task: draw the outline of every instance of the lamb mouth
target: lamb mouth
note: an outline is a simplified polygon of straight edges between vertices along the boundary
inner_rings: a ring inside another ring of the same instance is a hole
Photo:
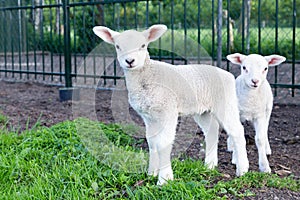
[[[258,88],[258,85],[256,84],[246,84],[250,89],[254,89]]]
[[[131,69],[135,67],[136,66],[130,65],[125,66],[129,69]]]
[[[134,65],[127,65],[126,68],[129,69],[133,69],[137,67]]]

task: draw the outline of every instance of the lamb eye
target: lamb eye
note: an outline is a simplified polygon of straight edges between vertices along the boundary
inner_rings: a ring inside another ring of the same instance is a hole
[[[244,70],[246,70],[246,67],[244,66],[241,68]]]
[[[267,71],[268,70],[267,66],[264,70],[265,71]]]
[[[141,48],[145,48],[146,45],[144,43],[141,47]]]
[[[116,49],[120,49],[119,45],[116,45]]]

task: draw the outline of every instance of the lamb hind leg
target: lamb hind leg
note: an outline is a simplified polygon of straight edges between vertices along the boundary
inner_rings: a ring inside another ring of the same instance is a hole
[[[265,147],[266,151],[266,155],[271,155],[272,153],[272,152],[269,141],[268,136],[266,138],[267,143],[266,141],[266,145]]]
[[[201,128],[204,133],[205,137],[206,146],[205,153],[205,164],[211,169],[217,166],[218,164],[218,142],[219,128],[219,124],[218,122],[211,113],[203,113],[205,114],[195,116],[194,118],[197,123]]]
[[[246,144],[245,138],[244,135],[244,129],[242,125],[238,122],[237,121],[234,126],[232,122],[231,121],[232,124],[228,126],[228,124],[223,126],[225,127],[224,128],[227,133],[230,137],[232,141],[233,145],[233,152],[232,156],[233,156],[232,162],[237,165],[236,166],[236,174],[237,176],[241,176],[247,172],[249,167],[249,162],[247,157]]]
[[[272,106],[271,105],[269,109],[267,109],[266,116],[266,121],[267,123],[266,128],[267,130],[265,131],[268,131],[269,123],[272,110]],[[266,148],[265,146],[266,150],[266,154],[268,155],[271,155],[272,152],[271,149],[268,137],[268,135],[266,135]]]
[[[233,145],[233,155],[232,162],[236,164],[236,174],[237,176],[241,176],[247,172],[248,172],[249,166],[249,162],[247,156],[246,146],[246,142],[244,134],[244,128],[240,122],[238,108],[235,106],[228,106],[227,109],[222,114],[218,113],[217,117],[220,123],[230,138],[231,142]]]

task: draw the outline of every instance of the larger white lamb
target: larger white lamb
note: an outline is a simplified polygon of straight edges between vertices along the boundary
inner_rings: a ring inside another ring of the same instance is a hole
[[[249,165],[246,150],[246,146],[243,127],[239,119],[238,103],[235,91],[235,81],[233,75],[219,68],[207,65],[179,65],[175,66],[170,64],[153,60],[150,59],[147,49],[149,43],[158,39],[168,28],[164,25],[154,25],[142,32],[132,30],[128,30],[120,33],[103,26],[97,26],[93,28],[94,33],[105,41],[115,46],[117,53],[118,60],[124,72],[128,94],[129,103],[143,119],[146,127],[146,136],[150,152],[149,171],[150,175],[159,176],[158,180],[158,184],[163,184],[169,180],[173,180],[173,174],[170,157],[176,130],[177,121],[180,114],[185,115],[192,115],[205,134],[206,146],[206,154],[205,163],[211,168],[217,166],[217,149],[219,128],[219,124],[225,129],[232,139],[236,157],[236,174],[239,176],[247,172]]]
[[[241,74],[237,77],[236,82],[237,96],[238,96],[240,115],[241,121],[247,121],[253,122],[256,134],[255,135],[255,139],[259,157],[259,169],[263,172],[271,172],[267,156],[271,154],[271,150],[268,138],[268,127],[273,105],[273,97],[271,88],[269,83],[266,79],[269,66],[273,66],[278,65],[285,61],[285,57],[277,55],[263,56],[256,54],[251,54],[247,56],[239,53],[235,53],[227,56],[227,59],[233,63],[241,66]],[[228,141],[228,149],[232,151],[232,145],[229,136]],[[233,163],[235,162],[233,158]]]

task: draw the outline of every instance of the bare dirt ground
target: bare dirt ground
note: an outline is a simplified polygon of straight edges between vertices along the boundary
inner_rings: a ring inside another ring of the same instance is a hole
[[[44,126],[50,126],[59,122],[73,119],[72,108],[72,101],[62,102],[59,101],[59,96],[58,87],[50,86],[34,83],[20,83],[0,81],[0,112],[9,118],[8,128],[21,131],[25,129],[33,127],[37,121]],[[268,158],[273,172],[283,177],[292,175],[296,179],[300,179],[300,158],[299,154],[300,144],[300,107],[299,96],[290,101],[279,101],[275,100],[275,104],[273,110],[270,122],[269,133],[269,139],[273,154]],[[98,120],[108,123],[114,122],[111,106],[111,91],[96,91],[96,110]],[[219,169],[221,173],[226,174],[224,180],[233,179],[235,171],[234,165],[230,164],[231,154],[226,151],[226,133],[221,133],[219,143]],[[266,188],[258,189],[252,188],[251,190],[258,196],[246,198],[249,199],[300,199],[300,194],[287,190],[281,190],[273,188]],[[257,150],[253,139],[255,134],[251,125],[245,124],[246,129],[247,148],[251,171],[258,171]],[[203,136],[198,129],[196,136],[186,151],[187,155],[195,159],[203,159],[203,154],[200,153],[201,146],[199,144],[203,143]],[[143,124],[133,112],[137,122]]]

